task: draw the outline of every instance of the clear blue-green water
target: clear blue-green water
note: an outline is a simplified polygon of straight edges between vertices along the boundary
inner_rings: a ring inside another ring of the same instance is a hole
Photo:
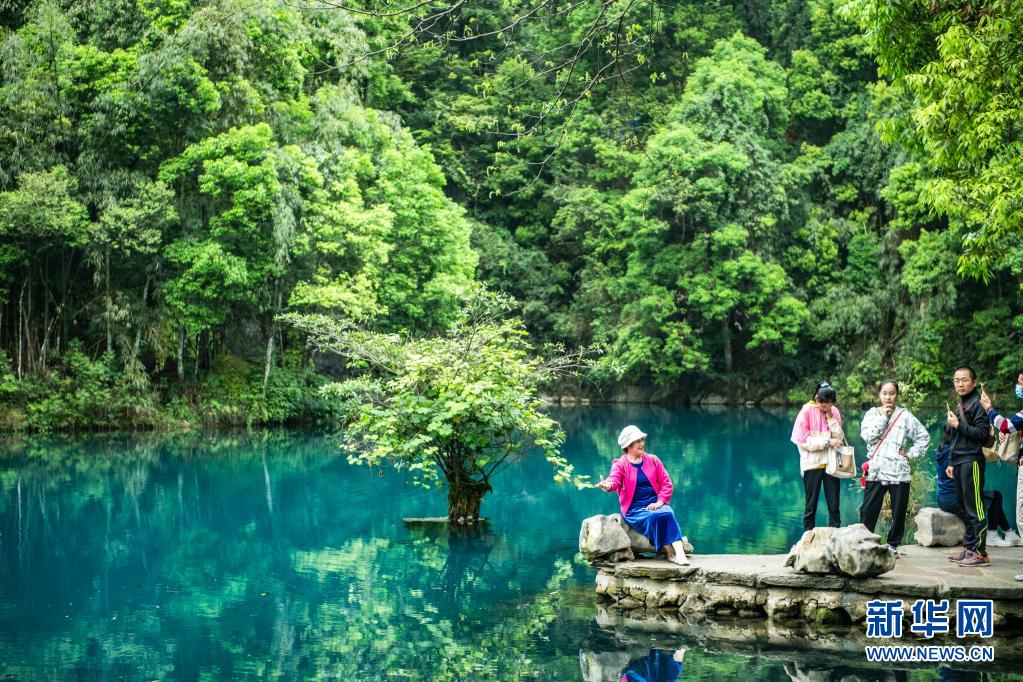
[[[409,487],[399,473],[354,467],[342,460],[328,435],[285,431],[259,434],[144,435],[14,440],[0,446],[0,679],[454,679],[584,679],[579,655],[642,659],[650,647],[673,649],[679,644],[633,636],[627,641],[597,625],[592,569],[575,558],[580,520],[616,510],[616,495],[555,485],[542,458],[520,462],[497,478],[482,510],[491,522],[478,537],[451,537],[443,527],[407,528],[401,518],[445,515],[445,494]],[[615,437],[625,423],[635,423],[650,434],[648,450],[661,456],[675,480],[674,508],[698,552],[783,552],[800,536],[802,500],[797,455],[788,439],[791,415],[750,411],[710,413],[640,407],[591,407],[556,411],[568,436],[564,451],[581,474],[605,473],[617,451]],[[808,664],[803,654],[786,657],[726,654],[690,645],[681,679],[790,679],[785,667]],[[843,522],[854,522],[861,497],[852,483],[842,491]],[[995,467],[989,480],[1013,501],[1013,471]],[[910,677],[932,678],[936,668],[911,671]]]

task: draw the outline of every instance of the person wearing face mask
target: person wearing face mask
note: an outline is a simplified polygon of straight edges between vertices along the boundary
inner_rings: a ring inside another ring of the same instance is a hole
[[[882,382],[879,392],[880,406],[870,409],[862,420],[860,433],[868,447],[868,466],[864,498],[860,513],[860,522],[873,532],[882,507],[885,495],[889,495],[892,511],[892,523],[888,536],[888,545],[893,554],[898,557],[897,548],[902,542],[910,493],[911,472],[909,461],[920,458],[926,451],[930,441],[928,431],[909,410],[896,406],[900,387],[896,381],[889,379]],[[907,439],[913,443],[907,452],[904,446]]]
[[[804,532],[816,527],[816,514],[820,493],[823,486],[828,511],[829,525],[836,528],[841,526],[840,513],[840,480],[826,472],[827,457],[845,442],[840,413],[836,407],[837,393],[827,381],[818,383],[812,400],[803,406],[794,423],[791,440],[797,447],[800,457],[800,469],[804,484],[805,502],[803,521]]]
[[[989,419],[999,434],[1005,434],[1023,431],[1023,409],[1010,417],[1003,416],[994,409],[991,400],[983,390],[980,401],[983,408],[987,411]],[[1017,481],[1015,519],[1018,529],[1023,520],[1023,469],[1017,462]],[[1006,531],[1003,527],[1005,538],[1002,543],[994,543],[990,532],[988,540],[995,546],[1023,546],[1023,540],[1018,533],[1010,528]],[[1014,387],[1015,394],[1018,399],[1023,400],[1023,371],[1020,371],[1017,376],[1016,383]],[[1016,579],[1023,581],[1023,574]]]

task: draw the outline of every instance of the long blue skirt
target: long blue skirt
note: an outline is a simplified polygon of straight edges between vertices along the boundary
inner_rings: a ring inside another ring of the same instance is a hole
[[[630,526],[648,538],[658,552],[664,546],[682,539],[682,534],[674,513],[670,505],[665,505],[654,511],[650,511],[642,507],[630,509],[624,518]]]

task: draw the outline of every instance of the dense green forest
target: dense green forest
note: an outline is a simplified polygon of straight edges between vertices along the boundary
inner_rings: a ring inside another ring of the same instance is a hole
[[[816,379],[830,377],[844,400],[863,400],[883,375],[895,375],[920,393],[943,394],[952,367],[970,361],[991,386],[1009,384],[1023,364],[1019,226],[1023,223],[1023,11],[1010,2],[952,3],[827,0],[725,1],[517,0],[399,5],[371,0],[342,4],[174,0],[14,0],[0,4],[0,429],[148,427],[176,423],[247,423],[326,419],[335,409],[317,388],[347,368],[308,350],[305,334],[280,319],[283,313],[324,313],[378,329],[425,336],[445,328],[476,281],[514,297],[535,343],[606,350],[579,385],[555,387],[596,396],[693,400],[712,394],[753,402],[804,399]]]

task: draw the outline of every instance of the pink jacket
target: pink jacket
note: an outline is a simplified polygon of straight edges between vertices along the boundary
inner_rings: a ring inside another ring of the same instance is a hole
[[[624,454],[612,463],[611,472],[606,480],[611,484],[611,489],[618,492],[621,509],[623,516],[627,513],[634,496],[638,477],[636,469]],[[644,452],[641,468],[653,487],[658,499],[668,505],[674,488],[671,479],[661,461],[657,456]]]
[[[818,407],[816,403],[811,401],[803,406],[794,424],[790,440],[796,445],[800,455],[800,473],[813,469],[820,468],[826,465],[828,450],[830,446],[830,428],[827,417]],[[838,427],[842,429],[842,421],[841,416],[837,408],[832,406],[830,416],[836,420]]]

